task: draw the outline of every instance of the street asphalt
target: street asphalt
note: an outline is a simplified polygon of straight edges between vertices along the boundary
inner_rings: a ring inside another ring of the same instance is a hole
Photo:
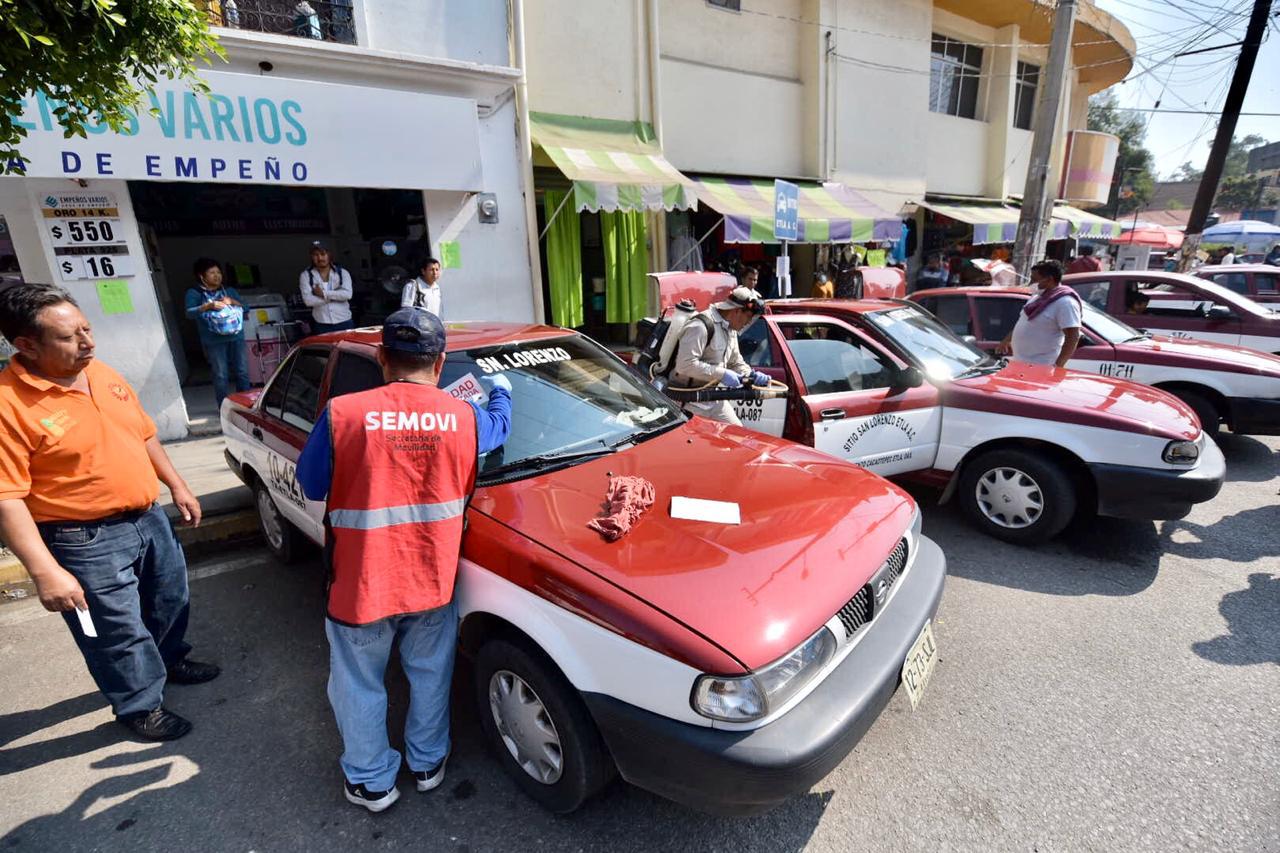
[[[1050,546],[1033,550],[1006,545],[973,532],[952,507],[936,507],[922,490],[926,532],[946,550],[951,574],[935,630],[942,658],[916,712],[901,691],[856,749],[813,790],[758,818],[709,818],[618,782],[572,817],[551,817],[525,798],[486,751],[469,691],[455,690],[454,749],[443,788],[423,796],[402,782],[403,800],[379,817],[350,806],[341,797],[338,738],[325,695],[327,658],[318,560],[287,568],[256,552],[238,552],[193,566],[191,632],[198,658],[222,663],[224,676],[206,686],[170,688],[167,703],[196,722],[193,734],[171,745],[127,742],[94,688],[62,622],[27,598],[0,607],[0,851],[260,851],[442,850],[634,851],[1169,850],[1280,851],[1280,440],[1226,436],[1229,481],[1218,498],[1175,523],[1095,521],[1077,524]],[[398,670],[393,675],[392,718],[404,716],[405,693]]]

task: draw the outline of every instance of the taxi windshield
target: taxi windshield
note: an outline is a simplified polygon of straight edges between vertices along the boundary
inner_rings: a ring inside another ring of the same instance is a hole
[[[954,379],[996,362],[982,351],[960,339],[930,315],[913,306],[903,306],[866,314],[868,321],[911,359],[918,363],[928,377],[938,380]]]
[[[1132,327],[1109,315],[1087,302],[1083,302],[1083,324],[1091,333],[1102,338],[1109,344],[1116,344],[1145,338],[1146,334]]]
[[[512,383],[512,428],[505,445],[483,457],[480,473],[482,478],[521,468],[532,468],[608,452],[625,443],[655,434],[684,421],[684,416],[668,400],[593,341],[574,335],[449,352],[442,371],[439,387],[459,397],[482,403],[487,399],[481,379],[501,375]]]

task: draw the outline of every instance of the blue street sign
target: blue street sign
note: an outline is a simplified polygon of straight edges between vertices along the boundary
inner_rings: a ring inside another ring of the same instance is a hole
[[[782,180],[775,180],[774,193],[774,233],[775,239],[785,241],[794,241],[798,239],[798,185]]]

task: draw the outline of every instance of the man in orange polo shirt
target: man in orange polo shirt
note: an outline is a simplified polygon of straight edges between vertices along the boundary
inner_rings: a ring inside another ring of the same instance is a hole
[[[165,683],[193,684],[215,679],[219,667],[189,660],[185,635],[189,611],[185,556],[166,515],[155,502],[163,480],[186,524],[199,525],[201,506],[171,464],[132,388],[111,368],[94,359],[94,343],[88,321],[65,290],[43,285],[20,285],[0,292],[0,332],[18,350],[8,368],[0,373],[0,535],[27,568],[46,610],[62,612],[91,674],[121,723],[147,740],[171,740],[187,734],[192,724],[162,706]],[[88,622],[75,611],[87,611]]]

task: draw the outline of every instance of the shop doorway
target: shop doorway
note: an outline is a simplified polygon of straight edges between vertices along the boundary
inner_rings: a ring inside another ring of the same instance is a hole
[[[311,310],[302,303],[298,277],[309,265],[309,246],[318,240],[330,245],[334,263],[349,272],[353,285],[352,314],[358,326],[378,323],[399,305],[400,287],[417,273],[416,263],[430,252],[422,194],[416,190],[265,186],[194,183],[130,182],[129,188],[174,361],[184,385],[192,425],[217,427],[210,378],[194,321],[185,316],[185,295],[194,284],[192,265],[198,257],[211,257],[222,264],[225,282],[239,290],[246,304],[245,331],[252,384],[267,380],[291,344],[310,332]]]

